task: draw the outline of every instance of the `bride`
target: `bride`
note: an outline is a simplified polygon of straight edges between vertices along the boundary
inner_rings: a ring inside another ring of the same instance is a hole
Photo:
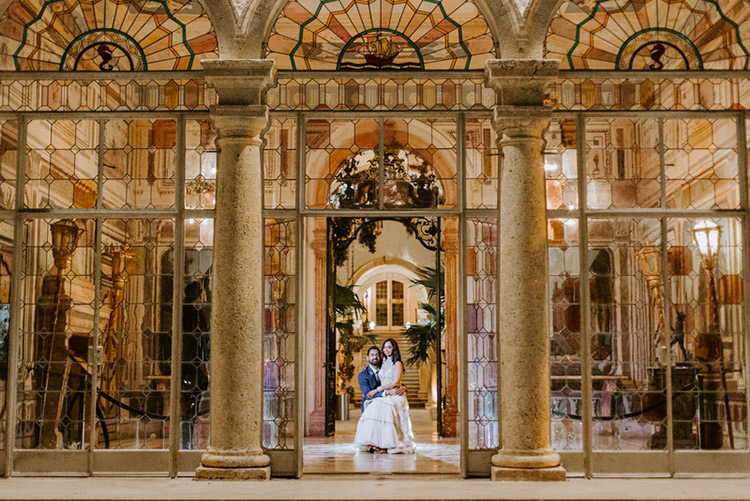
[[[362,446],[379,450],[386,450],[391,454],[414,454],[416,449],[413,440],[413,435],[407,399],[405,395],[388,395],[373,399],[363,412],[357,426],[354,445],[358,447]],[[401,383],[401,377],[403,373],[403,366],[397,342],[393,339],[388,339],[383,343],[382,351],[384,358],[379,373],[381,386],[371,391],[366,397],[371,398],[379,392],[399,387]]]

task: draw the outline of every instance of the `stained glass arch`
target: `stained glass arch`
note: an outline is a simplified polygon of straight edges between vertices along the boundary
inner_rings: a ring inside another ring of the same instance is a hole
[[[275,60],[280,70],[401,69],[450,70],[483,69],[487,59],[495,58],[495,43],[487,23],[477,6],[468,0],[322,0],[318,1],[290,0],[283,8],[272,28],[266,44],[265,57]]]
[[[129,71],[163,70],[170,71],[199,69],[201,59],[218,59],[218,43],[210,20],[200,4],[195,0],[14,0],[0,19],[0,69],[24,71]]]
[[[659,70],[747,70],[750,64],[750,4],[743,0],[729,0],[720,2],[716,0],[566,0],[561,5],[549,28],[545,45],[545,59],[561,59],[561,69]]]

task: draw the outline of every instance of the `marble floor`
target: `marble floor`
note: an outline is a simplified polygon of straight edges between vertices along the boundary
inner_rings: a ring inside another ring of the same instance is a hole
[[[436,423],[430,417],[429,411],[425,409],[411,409],[411,416],[417,451],[415,455],[402,455],[374,454],[357,451],[352,444],[360,414],[359,409],[351,409],[349,421],[336,421],[336,434],[332,437],[305,437],[303,452],[303,474],[396,474],[402,473],[415,474],[437,474],[449,476],[458,476],[460,472],[460,447],[458,438],[441,438],[437,436]]]

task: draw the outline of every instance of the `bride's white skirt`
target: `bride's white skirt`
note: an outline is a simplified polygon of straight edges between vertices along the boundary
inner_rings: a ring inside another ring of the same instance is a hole
[[[387,450],[392,454],[414,454],[416,449],[413,440],[413,435],[408,403],[406,397],[393,395],[376,398],[368,405],[362,414],[358,423],[354,442],[355,446],[376,447]]]

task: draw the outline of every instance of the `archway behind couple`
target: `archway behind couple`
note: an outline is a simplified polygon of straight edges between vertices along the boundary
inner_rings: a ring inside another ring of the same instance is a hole
[[[305,287],[307,297],[315,297],[316,301],[307,304],[304,334],[306,359],[305,439],[303,452],[304,474],[417,473],[458,475],[460,470],[460,448],[457,431],[457,352],[455,316],[448,313],[455,303],[455,297],[446,297],[446,247],[455,243],[445,240],[445,228],[458,226],[456,218],[371,217],[367,218],[306,218],[305,246],[316,265],[306,266]],[[416,454],[376,454],[354,446],[354,438],[362,411],[363,394],[358,381],[359,372],[369,367],[367,354],[372,345],[382,349],[385,339],[393,339],[398,345],[405,369],[400,383],[405,386],[416,450]]]

